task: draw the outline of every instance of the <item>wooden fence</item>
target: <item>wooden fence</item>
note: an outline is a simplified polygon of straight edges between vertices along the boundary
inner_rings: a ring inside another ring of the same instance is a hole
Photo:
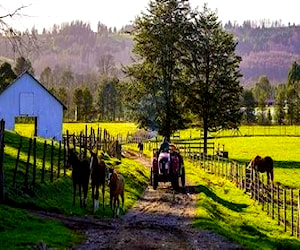
[[[4,156],[4,141],[5,123],[3,119],[0,122],[0,203],[4,203],[3,202],[5,199],[4,179],[4,168],[3,164]]]
[[[69,148],[72,147],[79,153],[80,157],[86,157],[89,149],[94,146],[106,152],[111,156],[121,158],[121,145],[105,130],[98,129],[97,134],[93,129],[88,130],[86,126],[85,132],[81,132],[79,135],[71,134],[67,131],[67,134],[63,136],[63,141],[38,140],[37,138],[32,138],[20,137],[19,142],[13,142],[9,145],[16,153],[15,158],[12,154],[4,155],[11,161],[16,161],[13,169],[6,169],[8,174],[4,184],[4,169],[3,165],[4,151],[4,121],[1,121],[0,126],[0,188],[1,192],[0,197],[0,203],[3,201],[5,196],[4,191],[5,186],[15,189],[21,190],[29,194],[34,194],[34,190],[37,183],[43,183],[47,181],[54,182],[61,177],[66,176],[67,170],[67,153]]]
[[[66,134],[62,137],[66,143],[68,150],[70,147],[77,148],[82,156],[85,157],[87,156],[87,151],[95,147],[99,150],[106,152],[111,156],[121,159],[121,142],[116,138],[110,135],[106,129],[98,128],[96,132],[91,126],[90,130],[86,125],[85,130],[86,131],[82,131],[78,134],[70,134],[67,129]]]
[[[249,172],[246,166],[217,155],[209,155],[201,154],[200,157],[191,157],[195,165],[201,167],[207,172],[227,179],[235,183],[238,188],[242,189],[261,205],[263,211],[264,211],[270,216],[277,221],[278,225],[283,225],[285,232],[290,232],[292,236],[300,237],[300,190],[288,189],[279,185],[271,187],[271,185],[267,185],[267,181],[264,175],[253,171]]]
[[[251,171],[250,173],[247,169],[247,166],[228,159],[228,153],[224,149],[224,145],[217,145],[217,147],[212,143],[208,143],[208,154],[203,153],[203,144],[195,143],[183,143],[181,144],[177,142],[176,144],[181,150],[182,155],[186,158],[192,161],[194,165],[200,167],[207,172],[229,180],[234,183],[238,188],[243,189],[245,193],[249,195],[261,205],[261,209],[278,222],[278,225],[283,225],[285,232],[289,232],[293,236],[300,237],[300,190],[288,189],[279,185],[277,185],[272,188],[266,183],[267,181],[263,174],[261,174]],[[159,142],[155,141],[144,141],[145,147],[150,150],[158,147]]]

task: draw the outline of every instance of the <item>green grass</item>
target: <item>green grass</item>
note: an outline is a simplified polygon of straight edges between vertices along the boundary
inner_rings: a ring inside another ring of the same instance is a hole
[[[3,206],[4,209],[0,208],[0,218],[7,218],[4,225],[1,221],[0,228],[0,242],[7,242],[4,249],[19,248],[33,248],[41,239],[48,246],[54,248],[60,246],[64,248],[77,244],[82,238],[82,236],[65,228],[57,222],[38,219],[31,219],[32,217],[18,208],[26,209],[29,208],[39,209],[62,214],[67,216],[72,215],[83,216],[87,215],[99,218],[113,216],[109,204],[109,191],[107,186],[105,192],[105,210],[100,209],[93,215],[92,208],[91,189],[89,189],[87,202],[88,206],[85,208],[80,208],[79,203],[79,198],[76,198],[76,204],[72,207],[73,190],[70,170],[68,170],[65,177],[61,174],[59,178],[56,177],[57,171],[57,166],[58,145],[56,142],[54,150],[55,174],[54,181],[50,183],[50,176],[49,171],[46,172],[45,183],[41,183],[41,175],[43,140],[38,140],[37,145],[37,172],[36,185],[27,189],[24,188],[24,177],[28,146],[28,138],[23,138],[24,146],[21,151],[19,169],[18,167],[16,186],[12,185],[14,170],[16,162],[17,148],[19,144],[20,138],[17,134],[9,132],[5,132],[5,151],[4,164],[6,199],[7,204],[15,208],[10,208],[12,216],[8,220],[7,211],[8,206]],[[132,160],[128,159],[122,159],[121,165],[116,158],[107,158],[106,163],[110,166],[115,166],[118,172],[122,173],[125,179],[125,201],[124,208],[125,212],[132,207],[132,206],[141,195],[148,184],[150,174],[148,169]],[[31,157],[29,171],[30,175],[29,180],[29,184],[31,184],[32,178],[32,163],[33,159]],[[46,160],[46,170],[50,170],[50,155],[49,151]],[[30,230],[27,229],[28,225],[28,220],[27,215],[32,221]],[[38,232],[46,227],[50,230],[45,229],[43,233],[39,234]],[[19,218],[24,215],[24,219]],[[35,232],[35,236],[30,235]],[[5,245],[0,244],[0,248]],[[56,235],[62,232],[60,236]],[[56,234],[52,232],[56,230]]]
[[[300,189],[300,185],[299,181],[300,175],[300,146],[299,148],[300,137],[290,137],[284,136],[280,137],[276,136],[256,136],[254,137],[235,137],[214,139],[215,144],[225,145],[225,150],[229,152],[229,158],[237,161],[243,164],[245,164],[257,155],[264,156],[271,156],[274,161],[274,179],[275,183],[281,184],[284,186],[292,188]]]
[[[296,237],[291,237],[289,232],[285,233],[282,226],[278,226],[275,220],[273,220],[262,211],[259,205],[241,190],[235,187],[233,183],[214,175],[208,174],[199,168],[194,166],[190,163],[186,163],[186,173],[191,185],[194,186],[195,191],[198,195],[197,204],[197,215],[194,221],[194,226],[199,229],[207,230],[215,232],[224,236],[230,240],[248,249],[300,249],[300,242]]]
[[[229,137],[238,136],[268,136],[273,135],[280,136],[284,136],[288,135],[293,136],[297,135],[298,137],[300,134],[300,126],[287,126],[289,125],[281,126],[260,126],[258,125],[250,126],[243,125],[239,127],[239,130],[222,130],[215,133],[209,133],[209,136]],[[200,132],[199,128],[188,128],[190,129],[181,130],[180,133],[180,138],[182,139],[199,138],[200,136]]]
[[[88,134],[90,134],[90,129],[93,128],[96,132],[97,133],[98,128],[101,128],[102,132],[102,134],[104,129],[108,130],[109,134],[114,137],[119,136],[126,137],[128,133],[133,134],[138,130],[136,124],[128,122],[90,122],[92,123],[72,122],[74,123],[68,122],[70,123],[63,123],[63,134],[66,134],[67,129],[71,133],[80,134],[80,132],[85,132],[86,124],[88,129]],[[32,124],[22,124],[20,123],[15,125],[15,132],[23,136],[29,137],[33,137],[34,133],[34,125]]]
[[[1,222],[0,227],[0,249],[32,249],[40,243],[45,243],[48,248],[54,248],[63,249],[68,248],[77,243],[80,243],[84,236],[79,235],[75,232],[73,232],[65,227],[62,223],[52,220],[42,219],[27,212],[19,209],[12,208],[8,206],[0,205],[0,218]]]

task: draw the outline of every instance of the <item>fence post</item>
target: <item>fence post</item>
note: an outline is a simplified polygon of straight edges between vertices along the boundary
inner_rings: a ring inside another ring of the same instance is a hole
[[[275,218],[274,213],[274,208],[275,210],[274,203],[274,188],[272,184],[271,189],[271,200],[272,214],[272,219],[274,219]]]
[[[291,235],[294,236],[294,206],[293,202],[294,204],[293,199],[294,199],[293,196],[293,191],[291,188],[290,193],[290,198],[291,202],[290,200],[291,208]]]
[[[64,178],[66,175],[66,140],[63,140],[63,157],[64,171]]]
[[[34,160],[33,165],[33,172],[32,187],[34,188],[36,180],[36,166],[37,168],[36,163],[36,138],[34,138],[33,143],[33,156]]]
[[[300,190],[298,190],[298,198],[297,213],[297,236],[299,239],[300,235]]]
[[[61,141],[59,141],[58,157],[58,163],[57,178],[61,177],[60,176],[60,171],[61,157]]]
[[[285,233],[287,229],[287,225],[286,221],[287,223],[286,218],[286,191],[284,188],[284,194],[283,192],[284,199],[283,197],[284,201],[283,200],[284,204],[283,202],[284,217],[284,229]]]
[[[5,193],[4,176],[4,143],[5,125],[5,121],[2,119],[0,123],[0,203],[2,203],[5,199]]]
[[[50,172],[50,181],[53,182],[53,155],[54,141],[52,140],[51,148],[51,152],[50,165],[51,163]]]
[[[280,188],[278,184],[277,189],[277,211],[278,221],[278,225],[280,225]]]
[[[13,185],[15,188],[16,182],[16,178],[18,167],[20,155],[20,153],[22,146],[22,137],[20,137],[20,141],[18,149],[18,151],[17,155],[15,168],[13,178]]]
[[[44,141],[43,154],[42,165],[42,169],[41,182],[44,183],[45,172],[45,168],[46,154],[47,144],[46,140]]]
[[[28,152],[27,161],[26,165],[25,180],[25,187],[27,190],[28,186],[28,180],[29,170],[30,158],[31,150],[32,138],[29,139]]]

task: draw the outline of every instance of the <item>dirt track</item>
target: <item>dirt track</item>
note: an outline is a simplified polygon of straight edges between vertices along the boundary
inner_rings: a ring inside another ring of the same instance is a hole
[[[95,221],[91,224],[90,219],[86,218],[87,222],[83,221],[76,223],[69,223],[69,226],[74,229],[79,230],[87,235],[87,241],[71,249],[240,249],[242,248],[230,242],[226,239],[212,232],[195,230],[191,225],[192,220],[195,215],[195,208],[196,194],[188,186],[185,193],[174,193],[169,183],[159,183],[158,189],[154,190],[149,186],[146,190],[143,196],[135,205],[124,217],[116,219],[108,219]],[[149,166],[149,160],[139,158],[132,154],[130,157],[140,161]]]
[[[154,191],[150,185],[146,190],[143,196],[126,215],[120,218],[112,219],[109,218],[97,219],[91,217],[73,218],[67,218],[62,215],[32,211],[33,212],[47,218],[57,219],[61,221],[73,230],[79,231],[87,236],[87,240],[80,245],[70,248],[74,250],[89,249],[89,250],[98,249],[168,249],[176,250],[187,249],[243,249],[240,247],[230,242],[223,237],[212,232],[196,230],[191,225],[195,214],[196,194],[192,188],[187,185],[185,192],[175,193],[172,189],[170,183],[160,183],[158,189]],[[133,154],[127,154],[127,156],[139,161],[148,166],[151,163],[145,158],[140,158]],[[47,249],[43,246],[38,249]]]

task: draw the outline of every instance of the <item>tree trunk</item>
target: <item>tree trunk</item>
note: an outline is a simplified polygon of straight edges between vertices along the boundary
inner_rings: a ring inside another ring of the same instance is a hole
[[[208,128],[206,119],[203,119],[203,141],[204,145],[203,143],[204,150],[203,148],[204,154],[207,154],[207,142],[208,132]]]

